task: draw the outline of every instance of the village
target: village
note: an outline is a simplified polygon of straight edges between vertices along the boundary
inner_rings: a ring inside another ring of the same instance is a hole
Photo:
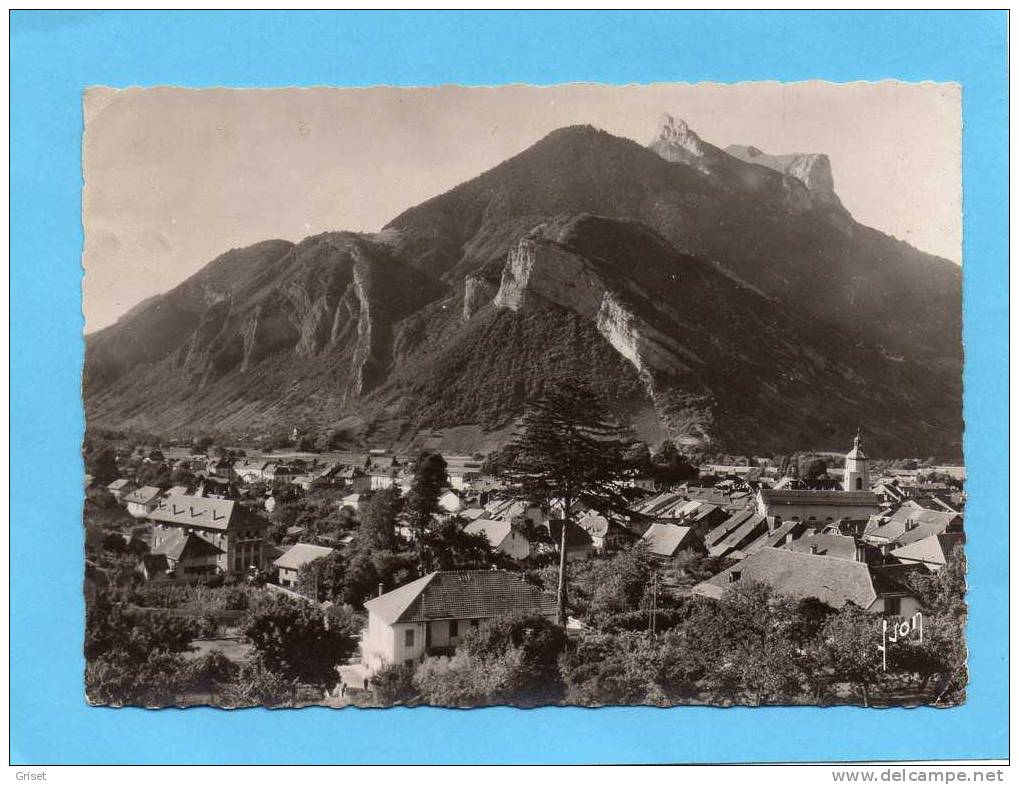
[[[608,510],[578,499],[529,500],[505,475],[499,455],[405,454],[375,448],[343,452],[267,451],[196,440],[190,444],[160,444],[104,433],[86,443],[86,584],[90,615],[87,648],[93,702],[325,705],[617,703],[882,702],[956,701],[965,681],[954,661],[964,657],[959,609],[945,597],[953,588],[947,577],[963,575],[964,467],[910,459],[874,460],[859,433],[846,453],[726,458],[694,465],[669,441],[655,449],[633,445],[612,490],[625,504]],[[123,675],[114,665],[131,661],[97,626],[143,624],[154,642]],[[890,670],[882,648],[882,620],[894,630],[927,616],[927,641],[903,634]],[[153,663],[152,647],[163,647],[164,663]]]

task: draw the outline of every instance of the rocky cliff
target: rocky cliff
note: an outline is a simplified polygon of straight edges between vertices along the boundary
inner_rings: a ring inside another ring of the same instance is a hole
[[[398,216],[378,235],[331,232],[293,244],[275,240],[226,253],[174,290],[141,304],[116,324],[87,338],[84,393],[89,424],[178,432],[214,430],[251,437],[275,430],[341,428],[365,442],[411,442],[428,433],[455,432],[460,449],[504,440],[529,400],[566,376],[582,376],[650,441],[667,436],[737,450],[790,450],[842,444],[860,425],[876,448],[900,454],[949,454],[959,449],[961,434],[960,278],[958,268],[854,222],[837,201],[826,160],[729,153],[705,142],[683,122],[666,117],[649,149],[588,127],[564,128],[486,173]]]

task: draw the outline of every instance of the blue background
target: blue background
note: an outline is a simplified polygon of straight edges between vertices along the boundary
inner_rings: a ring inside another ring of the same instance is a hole
[[[11,19],[11,763],[706,762],[1007,757],[1008,679],[1007,218],[1006,12],[497,12],[467,12],[13,12]],[[962,82],[964,90],[966,457],[969,469],[971,682],[968,703],[958,709],[555,709],[276,711],[90,709],[83,701],[81,467],[80,371],[82,358],[80,291],[81,92],[88,85],[277,86],[601,81],[606,83],[813,78],[841,81],[889,78]]]

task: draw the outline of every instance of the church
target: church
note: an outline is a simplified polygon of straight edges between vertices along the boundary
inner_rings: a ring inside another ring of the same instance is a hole
[[[785,490],[761,489],[758,494],[757,509],[761,515],[773,517],[778,521],[804,521],[833,522],[841,519],[862,520],[881,512],[880,497],[871,491],[867,458],[862,448],[859,432],[854,440],[854,445],[846,456],[842,490]]]

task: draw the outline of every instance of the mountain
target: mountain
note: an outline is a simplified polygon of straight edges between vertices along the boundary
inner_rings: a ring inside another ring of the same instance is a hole
[[[724,151],[700,139],[684,122],[666,116],[649,147],[585,126],[560,129],[504,163],[398,216],[376,235],[329,233],[293,245],[275,240],[226,253],[176,289],[147,301],[110,327],[87,338],[84,391],[89,424],[184,432],[213,429],[247,436],[290,427],[339,427],[371,443],[422,443],[438,432],[443,445],[470,450],[503,442],[529,398],[567,375],[580,375],[609,398],[645,439],[672,438],[740,451],[839,446],[861,425],[875,448],[899,455],[961,452],[961,278],[959,267],[856,223],[839,201],[825,156],[770,156],[744,148]]]

